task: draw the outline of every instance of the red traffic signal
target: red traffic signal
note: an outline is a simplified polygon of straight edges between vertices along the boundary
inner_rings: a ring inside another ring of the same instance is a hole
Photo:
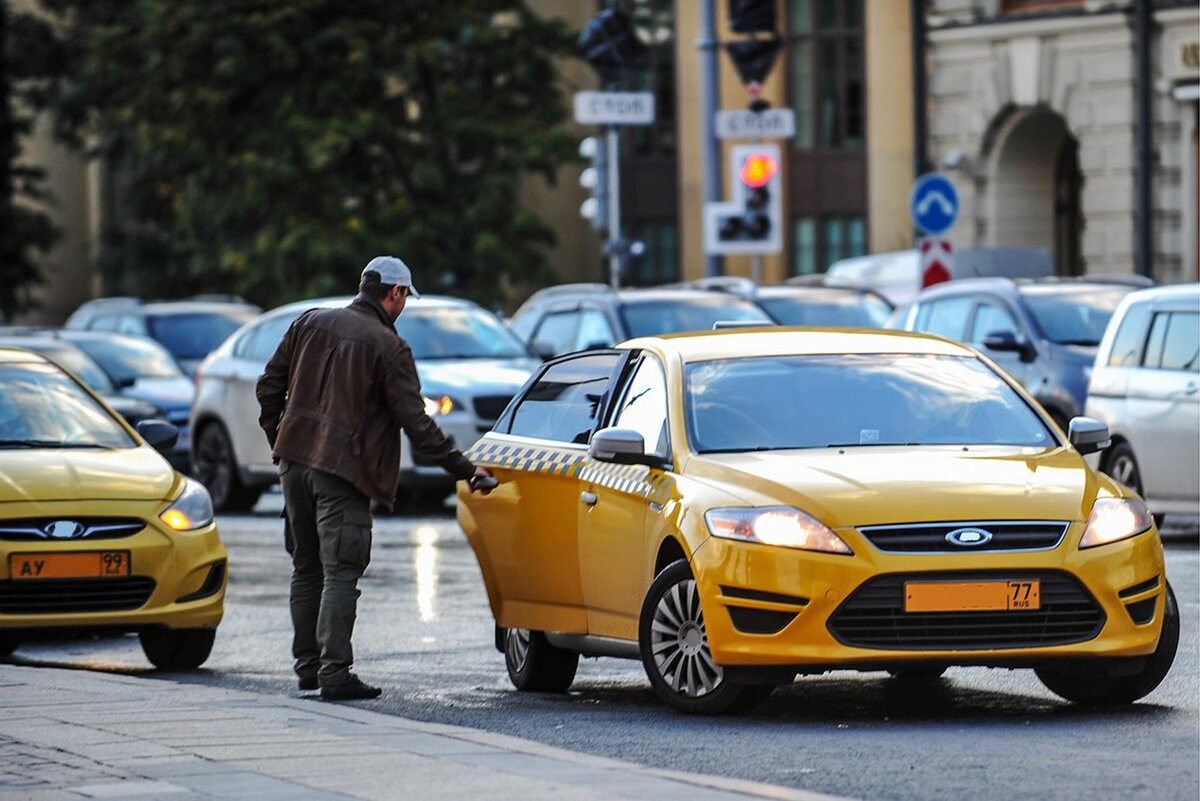
[[[775,157],[765,153],[751,153],[745,158],[739,171],[739,176],[742,182],[748,187],[756,189],[766,186],[778,171],[778,163]]]

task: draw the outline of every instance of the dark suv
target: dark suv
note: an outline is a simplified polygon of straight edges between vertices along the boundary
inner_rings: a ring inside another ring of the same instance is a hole
[[[1070,419],[1083,413],[1088,381],[1099,343],[1118,304],[1127,293],[1152,283],[1140,276],[1024,279],[986,278],[954,280],[925,289],[894,325],[904,330],[933,333],[972,345],[994,360],[1034,396],[1065,432]]]
[[[537,291],[521,306],[509,321],[511,329],[543,359],[570,352],[607,347],[627,339],[686,331],[711,330],[718,322],[774,324],[770,317],[751,301],[728,293],[682,288],[614,289],[602,284],[567,284]]]

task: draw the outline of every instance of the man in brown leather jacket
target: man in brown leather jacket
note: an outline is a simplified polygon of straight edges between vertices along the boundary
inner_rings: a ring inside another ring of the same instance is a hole
[[[391,508],[398,489],[402,429],[414,446],[458,479],[491,479],[489,471],[474,466],[426,413],[411,349],[393,327],[409,296],[419,298],[409,269],[398,257],[382,256],[371,260],[363,271],[359,293],[347,308],[310,310],[300,315],[288,330],[257,383],[256,392],[261,409],[260,421],[279,464],[293,560],[290,600],[294,629],[293,651],[300,690],[320,689],[322,698],[338,700],[378,697],[381,689],[367,685],[350,671],[353,661],[351,638],[356,615],[357,583],[369,563],[371,542],[371,500]]]

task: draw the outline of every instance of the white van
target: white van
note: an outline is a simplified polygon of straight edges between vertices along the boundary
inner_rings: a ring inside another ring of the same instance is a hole
[[[1112,317],[1099,348],[1088,387],[1085,415],[1106,423],[1112,435],[1112,444],[1099,458],[1100,469],[1143,495],[1157,520],[1166,514],[1200,515],[1200,283],[1147,288],[1127,295]]]

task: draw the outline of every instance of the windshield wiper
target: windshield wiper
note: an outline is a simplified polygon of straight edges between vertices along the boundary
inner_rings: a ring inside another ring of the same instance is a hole
[[[98,443],[78,443],[44,439],[0,439],[0,448],[60,448],[64,449],[71,448],[103,448],[104,446]]]

